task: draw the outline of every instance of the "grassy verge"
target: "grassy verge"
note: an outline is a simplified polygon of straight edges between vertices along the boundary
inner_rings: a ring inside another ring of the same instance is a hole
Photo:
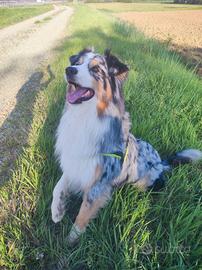
[[[37,6],[32,6],[26,7],[28,6],[20,7],[4,8],[0,8],[0,28],[2,28],[15,23],[22,21],[31,17],[33,17],[49,11],[52,9],[52,5],[41,5]]]
[[[99,9],[103,11],[116,13],[119,12],[123,12],[134,11],[138,12],[155,11],[169,11],[188,10],[200,10],[202,9],[202,5],[189,5],[166,3],[90,3],[89,6],[92,7]]]
[[[46,17],[42,20],[37,20],[36,19],[35,24],[39,24],[44,23],[51,20],[52,18],[53,17],[49,16],[47,17]]]
[[[48,87],[39,93],[35,104],[32,128],[29,137],[29,145],[19,159],[11,181],[0,190],[1,205],[0,250],[1,250],[0,265],[6,269],[94,269],[200,269],[200,256],[201,252],[200,237],[200,229],[202,216],[200,196],[200,190],[202,182],[201,165],[189,165],[177,168],[168,177],[167,187],[159,193],[140,193],[130,186],[117,190],[108,206],[100,212],[98,217],[90,225],[87,231],[83,236],[79,245],[72,249],[68,248],[66,238],[78,209],[78,199],[68,202],[68,213],[60,224],[54,225],[51,220],[50,207],[52,192],[54,186],[61,173],[55,161],[53,153],[54,135],[64,103],[65,85],[63,78],[63,73],[68,57],[87,45],[94,45],[101,54],[106,47],[111,47],[113,52],[118,55],[129,64],[131,70],[129,78],[124,88],[127,108],[130,112],[132,121],[132,131],[138,137],[140,136],[154,145],[160,152],[162,156],[166,156],[185,147],[191,147],[202,148],[201,138],[202,134],[202,112],[201,108],[202,98],[202,86],[198,78],[181,63],[179,57],[173,53],[168,52],[164,46],[146,38],[131,27],[117,22],[101,12],[91,10],[84,6],[79,6],[71,22],[71,38],[60,47],[60,56],[52,66],[55,78]]]

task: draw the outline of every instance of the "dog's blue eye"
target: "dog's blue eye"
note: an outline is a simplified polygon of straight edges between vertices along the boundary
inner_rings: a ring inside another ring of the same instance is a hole
[[[77,62],[73,64],[75,65],[78,66],[76,65],[81,65],[81,63],[80,62]]]
[[[84,58],[82,57],[77,57],[77,58],[74,63],[74,65],[79,65],[83,64],[84,60]]]
[[[93,66],[90,70],[93,72],[97,73],[99,70],[99,66]]]

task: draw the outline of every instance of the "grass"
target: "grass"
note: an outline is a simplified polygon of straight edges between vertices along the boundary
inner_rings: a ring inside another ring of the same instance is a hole
[[[43,20],[37,20],[36,19],[35,24],[40,24],[51,20],[53,18],[50,16],[45,17]]]
[[[187,10],[200,10],[202,9],[202,5],[189,5],[165,3],[90,3],[89,6],[107,12],[111,12],[115,13],[120,12],[125,12],[134,11],[138,12],[157,11],[168,11]]]
[[[0,8],[0,28],[2,28],[15,23],[22,21],[31,17],[33,17],[49,11],[52,9],[52,5],[38,5],[34,6],[24,6],[18,7],[4,8]]]
[[[43,22],[39,20],[37,20],[33,23],[37,24],[41,24]]]
[[[44,18],[43,21],[48,21],[52,19],[52,17],[50,16],[48,16]]]
[[[78,210],[80,200],[74,198],[68,202],[68,209],[67,214],[61,223],[55,225],[51,220],[50,207],[53,189],[61,173],[53,155],[54,135],[64,105],[65,87],[63,73],[66,66],[68,57],[88,45],[93,45],[101,54],[106,47],[110,47],[114,53],[122,58],[130,67],[130,76],[124,88],[127,110],[131,113],[132,131],[137,137],[141,137],[153,144],[163,157],[168,156],[174,151],[189,147],[202,148],[202,112],[201,108],[202,100],[202,86],[201,82],[194,73],[186,68],[176,54],[167,51],[166,46],[146,38],[132,27],[118,22],[102,12],[89,10],[87,6],[79,5],[71,22],[71,37],[58,48],[60,56],[51,67],[56,79],[38,94],[33,113],[34,117],[29,137],[29,145],[17,161],[17,167],[10,182],[3,186],[0,192],[1,204],[0,251],[1,249],[0,265],[6,269],[69,269],[74,270],[83,269],[125,269],[181,269],[198,270],[201,266],[201,252],[200,233],[202,216],[201,205],[201,193],[202,177],[201,164],[195,165],[188,165],[174,169],[171,175],[167,176],[167,185],[163,191],[156,193],[141,193],[130,186],[125,187],[115,192],[111,201],[107,207],[101,210],[97,218],[91,223],[78,246],[71,249],[67,246],[66,238]]]

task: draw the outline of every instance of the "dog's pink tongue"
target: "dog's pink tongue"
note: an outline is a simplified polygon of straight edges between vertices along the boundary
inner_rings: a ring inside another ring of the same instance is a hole
[[[68,102],[73,104],[75,103],[80,99],[81,99],[84,94],[85,94],[86,90],[85,88],[80,88],[75,91],[72,91],[68,92],[67,98]]]

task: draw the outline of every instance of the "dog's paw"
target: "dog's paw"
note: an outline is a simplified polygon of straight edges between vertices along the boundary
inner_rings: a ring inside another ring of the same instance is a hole
[[[78,226],[74,224],[72,227],[67,239],[69,247],[70,246],[74,246],[79,240],[80,235],[86,230],[81,230]]]
[[[51,205],[51,207],[52,219],[54,223],[57,223],[61,221],[65,213],[65,208],[64,204],[58,203],[57,203],[53,201]]]

